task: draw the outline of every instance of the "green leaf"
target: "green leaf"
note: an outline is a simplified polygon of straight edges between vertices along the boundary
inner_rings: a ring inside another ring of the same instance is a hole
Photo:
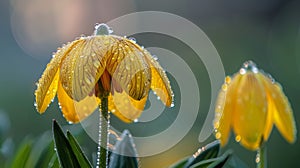
[[[184,158],[175,163],[168,167],[171,168],[184,168],[185,164],[189,161],[187,160],[191,157],[188,157]]]
[[[80,168],[80,165],[76,157],[68,140],[64,134],[61,128],[58,123],[54,120],[53,123],[53,131],[56,150],[59,160],[60,165],[64,168]]]
[[[32,149],[32,144],[33,144],[32,140],[26,139],[19,148],[16,154],[14,159],[13,160],[11,167],[14,168],[18,168],[23,167],[25,166],[27,161],[29,157],[29,155]]]
[[[56,154],[54,153],[48,165],[48,168],[60,168],[59,162]]]
[[[195,164],[204,160],[210,159],[212,158],[216,158],[218,156],[220,149],[220,142],[217,140],[213,142],[206,145],[206,146],[199,148],[197,152],[191,157],[189,158],[187,163],[184,166],[184,168],[188,168]]]
[[[131,135],[129,131],[128,130],[124,130],[121,136],[121,140],[116,142],[115,148],[114,149],[110,155],[109,168],[121,168],[119,167],[126,168],[138,168],[139,166],[139,162],[137,158],[137,154],[133,140]]]
[[[225,152],[222,156],[219,157],[206,160],[204,160],[198,163],[191,166],[190,168],[222,168],[224,165],[228,160],[231,156],[232,155],[232,151],[228,150],[230,151]]]
[[[78,160],[81,167],[88,168],[92,168],[92,167],[91,163],[90,163],[80,147],[77,141],[72,134],[68,131],[67,132],[67,136],[69,140],[69,142],[75,155],[76,155],[77,160]]]

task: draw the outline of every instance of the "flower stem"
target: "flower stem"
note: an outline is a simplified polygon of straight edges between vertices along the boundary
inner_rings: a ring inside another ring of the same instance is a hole
[[[264,145],[260,147],[257,152],[256,159],[257,168],[267,168],[267,155],[266,151],[267,153],[266,145]]]
[[[109,121],[108,104],[108,100],[107,96],[106,96],[101,97],[101,98],[99,122],[99,136],[98,149],[97,168],[107,168],[108,162],[108,139]]]

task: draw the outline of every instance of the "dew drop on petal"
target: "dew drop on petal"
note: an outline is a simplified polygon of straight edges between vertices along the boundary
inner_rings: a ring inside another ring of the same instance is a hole
[[[246,73],[246,69],[245,68],[241,68],[239,72],[242,76],[243,75]]]
[[[136,39],[133,37],[129,37],[128,39],[132,41],[134,43],[136,43]]]
[[[228,84],[223,84],[222,86],[222,90],[225,91],[227,91],[228,86],[226,85]]]
[[[239,135],[238,134],[235,138],[236,143],[237,142],[240,142],[241,140],[241,136]]]
[[[228,75],[225,79],[225,83],[228,84],[230,84],[231,80],[231,79]]]
[[[134,119],[134,121],[132,122],[137,123],[138,121],[138,119]]]
[[[219,139],[221,138],[221,133],[219,132],[218,131],[215,135],[216,138]]]
[[[155,61],[159,60],[157,59],[159,58],[155,55],[152,56]]]
[[[174,107],[176,105],[172,102],[170,106],[170,107]]]

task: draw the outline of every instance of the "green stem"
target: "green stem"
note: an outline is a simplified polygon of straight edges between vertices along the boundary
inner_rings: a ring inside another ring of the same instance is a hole
[[[106,96],[101,97],[101,98],[99,122],[99,137],[98,150],[97,167],[102,168],[107,168],[108,164],[108,139],[109,121],[108,104],[108,100],[107,96]]]
[[[258,149],[256,157],[257,168],[267,168],[267,152],[266,145],[263,145]]]

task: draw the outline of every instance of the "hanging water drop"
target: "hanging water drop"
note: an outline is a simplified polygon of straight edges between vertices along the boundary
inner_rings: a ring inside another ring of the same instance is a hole
[[[215,137],[218,139],[222,138],[221,137],[221,133],[220,132],[216,132]]]
[[[138,121],[138,119],[134,119],[134,121],[132,122],[137,123]]]
[[[239,135],[238,134],[235,138],[236,143],[237,142],[240,142],[241,140],[241,136]]]

